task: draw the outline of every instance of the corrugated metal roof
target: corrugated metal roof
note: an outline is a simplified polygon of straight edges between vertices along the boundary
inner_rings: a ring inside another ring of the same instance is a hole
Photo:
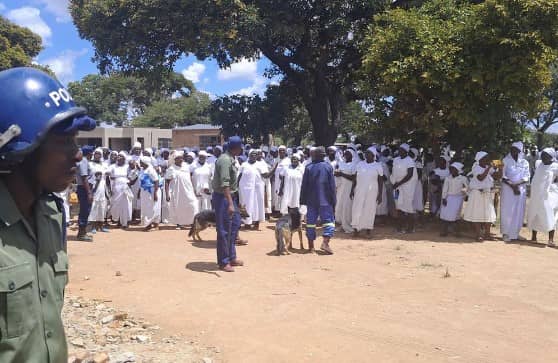
[[[218,130],[222,127],[209,124],[195,124],[193,125],[177,127],[173,128],[176,130]]]

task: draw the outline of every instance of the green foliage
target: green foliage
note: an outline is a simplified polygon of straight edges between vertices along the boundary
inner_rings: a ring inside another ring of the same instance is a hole
[[[28,29],[14,24],[0,16],[0,70],[8,69],[13,67],[30,66],[33,58],[37,56],[42,49],[42,41],[40,37]]]
[[[69,83],[68,88],[77,104],[87,108],[89,115],[99,121],[103,121],[120,125],[125,124],[129,117],[143,114],[152,103],[169,99],[176,92],[180,95],[186,97],[195,89],[192,83],[184,78],[181,74],[174,73],[166,74],[162,82],[153,84],[148,79],[137,76],[126,75],[117,73],[106,76],[100,75],[88,75],[79,81]]]
[[[373,16],[390,4],[390,0],[332,0],[322,1],[290,0],[279,1],[259,0],[242,1],[238,0],[186,0],[178,1],[156,0],[70,0],[70,8],[74,21],[82,37],[91,41],[96,49],[95,58],[102,72],[109,72],[114,70],[139,71],[156,74],[165,69],[171,69],[177,60],[185,53],[192,53],[201,59],[214,57],[222,68],[241,58],[256,58],[263,54],[275,65],[267,71],[268,75],[281,74],[293,84],[312,121],[314,137],[319,144],[328,144],[334,141],[341,121],[341,111],[346,102],[353,97],[354,71],[360,67],[361,55],[358,44]]]
[[[145,127],[173,128],[177,126],[186,126],[196,124],[205,124],[210,122],[209,115],[209,111],[211,103],[209,96],[205,93],[194,91],[191,95],[178,97],[173,99],[164,99],[154,102],[148,106],[143,114],[134,118],[132,122],[133,126]]]
[[[364,54],[360,92],[369,101],[377,121],[377,129],[383,129],[388,136],[404,139],[410,134],[421,134],[432,144],[444,138],[463,147],[472,146],[479,148],[494,147],[494,140],[503,143],[521,133],[516,114],[534,115],[540,107],[544,90],[551,81],[549,65],[555,57],[558,44],[558,0],[488,0],[479,4],[456,0],[432,0],[417,8],[391,10],[375,18],[375,25],[369,28],[367,37],[362,44]]]

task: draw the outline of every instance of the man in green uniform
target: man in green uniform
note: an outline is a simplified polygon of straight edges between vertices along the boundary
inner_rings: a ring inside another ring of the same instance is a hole
[[[61,316],[64,299],[64,290],[68,280],[68,259],[66,251],[65,215],[62,200],[52,193],[64,191],[75,177],[78,152],[75,136],[79,130],[92,130],[95,126],[95,121],[85,116],[85,109],[76,107],[70,95],[59,82],[42,72],[32,68],[16,68],[0,72],[0,362],[67,363],[67,346]]]

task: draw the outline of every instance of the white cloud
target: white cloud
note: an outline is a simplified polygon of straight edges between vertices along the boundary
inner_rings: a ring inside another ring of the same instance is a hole
[[[231,64],[231,67],[227,69],[218,69],[217,79],[225,81],[230,80],[256,80],[258,76],[257,69],[257,61],[247,60],[249,59],[244,59],[236,63]]]
[[[52,31],[50,27],[44,22],[40,15],[40,10],[36,8],[30,7],[24,7],[11,10],[6,14],[6,17],[13,22],[21,26],[29,28],[32,31],[40,36],[45,44],[48,44],[51,36],[52,36]]]
[[[69,0],[35,0],[35,2],[43,6],[46,11],[54,15],[57,22],[68,22],[72,20],[68,7],[69,3]]]
[[[201,75],[205,72],[206,68],[204,64],[196,62],[195,62],[187,68],[182,71],[182,75],[187,79],[193,82],[194,83],[198,83],[200,80]]]
[[[66,50],[60,53],[58,56],[44,60],[39,63],[47,65],[53,70],[59,80],[64,84],[74,80],[75,63],[77,59],[85,55],[89,51],[85,48],[79,51],[71,50]]]
[[[266,89],[267,85],[267,79],[261,76],[257,76],[254,80],[252,85],[230,93],[232,95],[252,96],[252,95],[257,94],[261,96],[263,95]]]

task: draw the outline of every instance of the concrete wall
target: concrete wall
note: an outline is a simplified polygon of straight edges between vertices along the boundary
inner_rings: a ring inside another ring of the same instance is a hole
[[[79,145],[92,144],[95,146],[109,147],[116,150],[128,150],[137,141],[141,142],[144,147],[154,147],[159,148],[161,143],[163,147],[169,147],[168,143],[172,141],[173,133],[171,129],[141,128],[103,128],[99,127],[92,131],[78,133],[78,141]]]
[[[173,129],[172,132],[173,148],[186,147],[193,147],[198,146],[202,147],[213,146],[217,144],[222,144],[223,140],[220,129],[203,129],[199,130],[185,129]],[[209,139],[213,140],[208,143]]]

